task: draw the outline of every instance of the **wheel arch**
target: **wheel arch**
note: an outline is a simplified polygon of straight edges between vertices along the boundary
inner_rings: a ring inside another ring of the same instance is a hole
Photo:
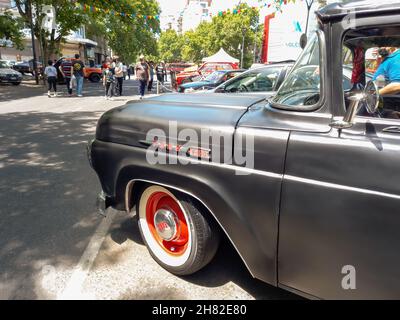
[[[141,162],[141,158],[125,158],[121,161],[114,158],[102,157],[102,161],[120,161],[111,171],[97,169],[103,189],[113,200],[113,207],[119,210],[126,210],[130,211],[137,197],[138,187],[144,183],[159,185],[182,193],[194,199],[204,207],[220,228],[221,234],[225,234],[239,255],[252,276],[274,286],[277,286],[276,257],[276,247],[270,250],[265,248],[264,238],[259,238],[260,226],[250,218],[254,217],[246,211],[245,200],[237,195],[227,184],[225,172],[221,173],[221,168],[210,167],[210,170],[195,170],[182,166],[149,166]],[[94,161],[94,168],[103,167],[100,162]],[[253,201],[250,197],[247,201]]]
[[[158,185],[174,191],[182,193],[188,196],[193,199],[197,202],[205,209],[208,214],[208,218],[213,219],[218,226],[222,232],[230,242],[252,276],[256,277],[253,272],[251,268],[248,264],[246,260],[243,256],[228,232],[217,216],[204,200],[192,192],[186,190],[174,184],[139,178],[140,179],[132,179],[127,183],[125,191],[125,209],[127,213],[131,213],[132,210],[136,204],[139,199],[141,193],[146,185]]]

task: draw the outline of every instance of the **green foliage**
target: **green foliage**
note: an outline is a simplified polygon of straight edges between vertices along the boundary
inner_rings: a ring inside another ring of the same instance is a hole
[[[145,19],[139,15],[148,15],[155,16],[159,14],[159,9],[158,2],[154,0],[140,1],[142,0],[121,0],[114,2],[110,2],[104,5],[104,1],[92,1],[92,5],[103,9],[103,11],[89,13],[89,19],[86,25],[87,27],[88,36],[92,35],[105,36],[114,53],[120,57],[125,63],[135,63],[139,54],[145,54],[147,57],[152,56],[157,56],[157,47],[156,34],[159,33],[159,20],[155,19]],[[112,10],[129,14],[135,13],[138,16],[132,17],[127,15],[123,16],[109,13]]]
[[[166,62],[177,62],[182,60],[182,50],[184,38],[176,33],[176,31],[172,30],[167,30],[161,34],[158,43],[159,58]]]
[[[239,59],[241,58],[241,47],[244,36],[244,67],[250,66],[253,61],[254,54],[253,50],[255,45],[260,48],[262,41],[262,27],[258,25],[259,17],[258,10],[250,8],[247,4],[243,3],[236,8],[240,10],[240,14],[229,13],[213,17],[212,22],[202,22],[195,30],[186,32],[183,36],[176,35],[171,31],[167,31],[163,37],[160,37],[159,46],[160,56],[165,58],[168,62],[170,57],[174,57],[174,61],[180,58],[183,60],[198,63],[205,57],[215,54],[221,47],[229,54]],[[178,53],[178,48],[181,48]]]
[[[21,31],[23,24],[21,19],[15,17],[8,11],[3,12],[5,13],[0,14],[0,39],[4,39],[12,41],[14,45],[17,49],[23,49],[23,35]]]
[[[135,60],[137,55],[142,52],[144,53],[156,51],[156,43],[155,34],[159,32],[159,21],[155,18],[146,20],[144,17],[135,16],[131,16],[132,12],[138,15],[149,15],[156,16],[159,12],[159,8],[156,0],[122,0],[114,1],[92,0],[86,0],[81,3],[86,5],[86,9],[78,7],[73,1],[63,0],[16,0],[17,7],[22,17],[27,24],[30,25],[30,3],[32,4],[34,19],[33,27],[35,35],[40,41],[45,61],[52,54],[57,54],[59,50],[60,45],[71,31],[75,31],[84,25],[88,27],[88,36],[95,34],[106,38],[114,52],[128,61]],[[52,5],[56,12],[57,30],[51,33],[45,30],[41,27],[44,16],[41,12],[44,5]],[[122,16],[111,12],[128,13]],[[101,10],[88,10],[95,7]]]

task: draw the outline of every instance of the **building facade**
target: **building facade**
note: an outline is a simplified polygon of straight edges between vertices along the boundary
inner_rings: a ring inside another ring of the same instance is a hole
[[[182,11],[177,14],[172,14],[161,16],[161,30],[164,31],[171,29],[176,31],[177,33],[181,34],[194,29],[202,22],[211,20],[210,9],[213,0],[186,0],[185,6]]]
[[[210,8],[213,0],[188,0],[182,14],[182,31],[183,33],[190,30],[194,30],[199,24],[205,21],[210,21],[211,19],[210,12]]]
[[[72,57],[78,53],[87,64],[92,66],[96,64],[101,64],[109,54],[107,43],[104,37],[96,37],[96,39],[90,39],[86,37],[86,31],[84,26],[75,31],[73,31],[66,37],[65,42],[61,43],[58,53],[53,55],[50,59],[57,59],[61,57]],[[24,29],[24,50],[18,50],[12,46],[12,43],[2,41],[3,46],[0,49],[0,58],[5,60],[22,61],[27,61],[33,58],[32,42],[30,29]],[[0,0],[0,12],[6,9],[11,10],[15,15],[19,14],[15,6],[15,2],[12,0]],[[38,60],[44,63],[39,41],[35,38],[36,55]]]

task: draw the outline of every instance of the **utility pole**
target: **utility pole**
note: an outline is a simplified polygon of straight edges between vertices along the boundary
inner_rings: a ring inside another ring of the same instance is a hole
[[[259,28],[259,24],[258,21],[255,27],[254,34],[254,63],[257,63],[258,62],[257,55],[257,37]]]
[[[245,34],[247,30],[246,28],[242,28],[242,34],[243,36],[242,41],[241,56],[241,69],[243,69],[244,53],[245,36]]]
[[[30,18],[31,36],[32,43],[33,59],[33,67],[35,76],[35,80],[37,85],[39,84],[39,80],[37,66],[37,61],[36,50],[34,33],[33,24],[33,15],[32,4],[32,0],[30,0],[28,1],[29,5]]]

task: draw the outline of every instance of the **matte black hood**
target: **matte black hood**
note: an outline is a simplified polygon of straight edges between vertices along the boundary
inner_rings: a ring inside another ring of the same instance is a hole
[[[127,104],[110,110],[103,114],[98,123],[96,135],[96,139],[103,141],[135,146],[143,146],[141,141],[147,141],[146,136],[149,131],[153,129],[162,129],[169,137],[170,125],[176,124],[178,132],[184,129],[193,129],[200,136],[202,129],[209,129],[210,131],[233,135],[237,123],[241,117],[251,105],[263,100],[261,96],[247,96],[223,94],[215,94],[211,93],[202,95],[194,94],[167,94],[148,99],[128,102]]]

